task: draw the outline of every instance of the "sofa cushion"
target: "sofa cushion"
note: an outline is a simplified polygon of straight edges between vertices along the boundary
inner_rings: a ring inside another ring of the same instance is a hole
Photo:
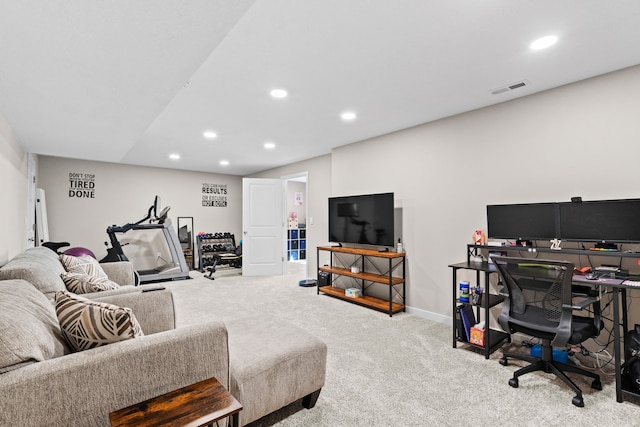
[[[323,341],[304,330],[272,316],[260,315],[236,319],[226,322],[228,333],[230,369],[230,385],[229,390],[234,397],[243,403],[243,410],[239,413],[240,424],[245,425],[259,418],[321,389],[325,383],[327,347]]]
[[[23,280],[7,280],[0,282],[0,374],[15,369],[25,365],[61,356],[70,352],[63,338],[53,306],[46,296],[29,283]]]
[[[73,293],[79,294],[90,293],[108,290],[117,289],[120,287],[117,283],[113,282],[108,279],[102,279],[82,273],[63,272],[61,276],[68,290]]]
[[[60,261],[67,272],[74,273],[80,273],[100,279],[108,279],[106,274],[98,262],[98,261],[90,256],[86,255],[78,257],[62,254],[60,257]]]
[[[119,307],[111,304],[95,302],[83,297],[64,291],[55,294],[55,306],[62,333],[72,348],[78,351],[84,350],[144,335],[141,328],[130,308]]]
[[[60,276],[65,270],[55,252],[45,247],[35,247],[28,249],[17,255],[0,269],[0,280],[21,279],[28,281],[48,298],[52,299],[57,291],[67,290]]]

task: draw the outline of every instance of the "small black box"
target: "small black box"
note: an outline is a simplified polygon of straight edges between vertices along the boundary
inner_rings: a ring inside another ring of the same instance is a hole
[[[317,285],[318,287],[329,286],[331,285],[331,274],[327,272],[322,271],[318,271],[317,280]]]

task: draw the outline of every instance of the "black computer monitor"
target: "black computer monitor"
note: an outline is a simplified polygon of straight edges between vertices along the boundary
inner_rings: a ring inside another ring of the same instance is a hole
[[[534,240],[553,239],[559,237],[556,229],[557,217],[557,203],[533,203],[527,204],[487,205],[487,237],[492,238],[501,239]]]
[[[618,243],[631,242],[635,243],[640,242],[640,199],[623,199],[617,200],[586,201],[575,203],[559,203],[560,221],[560,239],[572,241],[588,241]]]

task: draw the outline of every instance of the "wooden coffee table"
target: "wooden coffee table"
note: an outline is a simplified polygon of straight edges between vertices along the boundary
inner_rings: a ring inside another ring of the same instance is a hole
[[[197,383],[142,402],[109,414],[112,427],[129,426],[191,426],[196,427],[205,426],[227,417],[231,416],[231,426],[239,427],[238,413],[242,410],[242,406],[219,382],[215,377]]]

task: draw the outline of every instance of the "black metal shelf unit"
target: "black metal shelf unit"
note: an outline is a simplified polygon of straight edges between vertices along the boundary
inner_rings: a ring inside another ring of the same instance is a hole
[[[197,237],[198,263],[198,267],[201,272],[206,271],[206,267],[212,267],[217,256],[220,261],[220,256],[227,255],[235,255],[236,247],[235,238],[233,234],[226,232],[222,233],[209,233],[199,234]]]
[[[456,321],[456,316],[453,316],[453,348],[456,348],[458,342],[463,342],[468,345],[483,351],[486,359],[489,359],[491,353],[505,340],[510,340],[509,334],[499,330],[491,328],[490,319],[490,308],[499,305],[504,301],[504,296],[491,293],[490,284],[490,275],[496,272],[495,268],[487,262],[478,263],[466,262],[448,265],[452,269],[453,313],[456,313],[456,309],[461,302],[458,296],[458,282],[457,275],[458,271],[462,269],[475,271],[476,275],[475,282],[477,286],[483,283],[484,287],[481,298],[475,308],[475,315],[477,319],[481,319],[483,312],[485,325],[484,345],[473,344],[467,341],[466,337],[459,336]],[[484,282],[482,277],[484,272]]]

